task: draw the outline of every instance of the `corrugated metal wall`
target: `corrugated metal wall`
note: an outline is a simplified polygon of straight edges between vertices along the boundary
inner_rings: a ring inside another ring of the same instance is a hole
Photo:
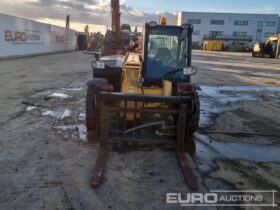
[[[72,30],[60,27],[29,20],[24,19],[2,14],[0,14],[0,58],[6,57],[19,56],[31,55],[36,54],[49,53],[61,51],[70,51],[75,50],[76,46],[76,32]]]

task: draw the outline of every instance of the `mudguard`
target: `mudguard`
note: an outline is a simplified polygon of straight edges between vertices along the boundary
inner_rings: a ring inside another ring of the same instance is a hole
[[[108,83],[107,79],[101,78],[94,78],[92,79],[87,82],[87,86],[92,86],[93,87],[97,85],[98,84],[107,84]]]

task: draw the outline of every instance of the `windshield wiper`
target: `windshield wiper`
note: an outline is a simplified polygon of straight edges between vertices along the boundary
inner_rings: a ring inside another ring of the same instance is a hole
[[[177,68],[179,69],[175,69],[170,71],[165,74],[163,78],[164,80],[168,80],[169,78],[169,76],[173,75],[181,71],[183,71],[183,68]]]

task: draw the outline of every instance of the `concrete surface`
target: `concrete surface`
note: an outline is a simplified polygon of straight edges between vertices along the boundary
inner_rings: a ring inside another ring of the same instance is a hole
[[[54,89],[69,86],[79,80],[83,83],[89,75],[89,61],[91,60],[91,56],[82,54],[78,51],[73,53],[57,54],[14,59],[4,60],[0,60],[0,124],[4,123],[19,113],[25,107],[20,103],[28,96],[40,91],[47,89]]]
[[[89,142],[84,124],[85,114],[85,83],[91,76],[90,63],[92,56],[76,52],[70,53],[0,61],[0,117],[1,121],[0,138],[0,209],[170,209],[186,209],[177,204],[166,204],[166,192],[190,192],[186,185],[174,152],[169,149],[134,147],[132,153],[119,146],[113,145],[109,154],[102,184],[97,188],[91,188],[89,182],[97,154],[98,144]],[[199,85],[199,92],[201,100],[201,124],[199,130],[195,135],[197,142],[197,153],[192,159],[200,184],[200,192],[235,189],[240,190],[280,190],[279,168],[280,156],[280,122],[279,104],[280,92],[280,69],[279,60],[251,58],[249,53],[220,53],[193,51],[193,65],[199,67],[199,72],[192,80]],[[271,197],[266,195],[266,202],[272,202]],[[276,194],[276,204],[280,202],[279,194]]]

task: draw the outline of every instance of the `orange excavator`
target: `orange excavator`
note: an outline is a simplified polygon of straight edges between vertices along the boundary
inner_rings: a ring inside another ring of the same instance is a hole
[[[130,26],[127,24],[123,24],[121,27],[121,17],[119,0],[111,0],[111,13],[112,11],[111,29],[106,32],[104,40],[104,48],[102,54],[104,56],[120,54],[124,54],[125,52],[125,46],[129,45],[130,43]]]
[[[116,38],[119,39],[121,38],[121,32],[120,19],[121,15],[120,10],[119,0],[111,0],[112,17],[112,29],[116,34]]]

